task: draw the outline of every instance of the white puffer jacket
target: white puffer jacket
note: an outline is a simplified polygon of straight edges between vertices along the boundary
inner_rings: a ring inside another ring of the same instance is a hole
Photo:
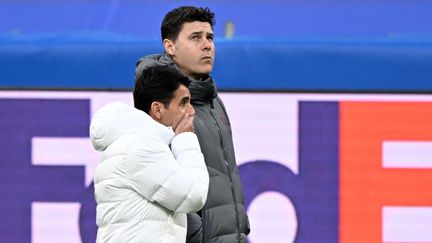
[[[95,113],[90,126],[90,137],[93,145],[96,150],[102,151],[102,162],[97,168],[94,179],[98,229],[97,242],[141,242],[150,243],[159,242],[164,243],[185,242],[187,225],[186,218],[186,213],[195,212],[201,209],[206,202],[209,180],[208,174],[196,135],[190,132],[182,133],[176,136],[170,127],[165,126],[153,120],[149,115],[126,104],[119,102],[114,102],[103,107]]]

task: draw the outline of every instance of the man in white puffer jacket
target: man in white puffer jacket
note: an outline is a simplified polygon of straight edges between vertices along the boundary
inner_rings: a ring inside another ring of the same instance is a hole
[[[185,242],[187,222],[186,214],[200,210],[206,202],[209,180],[208,174],[197,138],[193,131],[194,110],[190,103],[190,94],[187,87],[189,80],[176,71],[164,66],[145,70],[140,81],[135,84],[134,97],[134,107],[117,101],[106,105],[96,112],[90,125],[90,136],[94,148],[102,152],[102,162],[97,168],[94,179],[97,208],[97,223],[98,227],[97,242],[146,242],[176,243]]]

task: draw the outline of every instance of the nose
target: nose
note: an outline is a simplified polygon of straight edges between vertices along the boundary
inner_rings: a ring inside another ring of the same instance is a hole
[[[195,113],[195,110],[193,106],[189,103],[188,108],[188,113],[192,115],[196,114]]]
[[[212,42],[206,38],[203,38],[203,44],[202,49],[205,50],[211,50],[212,48],[213,42]]]

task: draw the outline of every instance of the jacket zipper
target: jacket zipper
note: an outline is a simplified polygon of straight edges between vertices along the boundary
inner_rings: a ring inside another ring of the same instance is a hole
[[[237,230],[237,234],[238,242],[240,243],[240,228],[239,215],[238,211],[236,198],[235,195],[233,182],[229,167],[227,160],[226,152],[223,145],[222,133],[212,112],[211,109],[209,111],[211,115],[213,121],[216,127],[219,137],[221,147],[223,151],[224,159],[225,164],[227,169],[228,175],[230,182],[231,192],[233,197],[234,203],[234,207],[236,215]],[[203,237],[204,235],[204,229],[203,231]]]

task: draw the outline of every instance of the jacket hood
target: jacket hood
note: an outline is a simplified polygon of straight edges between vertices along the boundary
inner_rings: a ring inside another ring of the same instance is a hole
[[[213,79],[209,74],[201,80],[196,80],[190,79],[189,89],[191,93],[191,103],[197,105],[201,105],[207,103],[213,104],[213,99],[217,97],[217,89]],[[167,65],[172,67],[178,70],[171,56],[165,53],[166,54],[155,54],[146,56],[140,59],[137,63],[135,74],[135,82],[145,69],[155,66],[160,65]]]
[[[138,78],[142,73],[145,69],[156,66],[162,66],[166,65],[171,66],[176,69],[177,69],[171,57],[167,54],[152,54],[154,55],[150,55],[140,58],[138,61],[136,65],[135,76],[135,82],[136,82]]]
[[[159,137],[168,145],[175,134],[171,127],[167,127],[153,120],[148,114],[129,105],[121,102],[113,102],[104,106],[94,114],[90,127],[90,138],[93,146],[96,150],[101,151],[105,150],[106,148],[123,135],[137,133],[147,133],[155,135]]]

